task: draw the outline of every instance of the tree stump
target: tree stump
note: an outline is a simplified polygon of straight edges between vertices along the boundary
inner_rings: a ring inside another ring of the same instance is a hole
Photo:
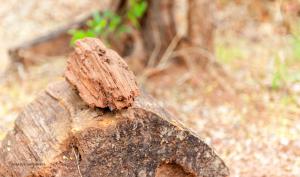
[[[35,177],[62,176],[66,177],[81,176],[104,176],[111,177],[116,176],[163,177],[169,174],[174,177],[184,176],[215,177],[228,175],[228,170],[223,161],[217,156],[213,150],[190,131],[182,126],[177,120],[156,103],[154,99],[144,93],[139,96],[130,108],[111,112],[107,109],[91,108],[79,97],[76,89],[64,80],[51,85],[26,107],[16,120],[14,129],[8,133],[7,137],[3,141],[0,148],[0,176],[11,177]]]
[[[23,177],[73,176],[130,177],[134,176],[141,177],[163,177],[167,176],[178,177],[184,176],[219,177],[228,176],[228,170],[223,161],[214,153],[212,149],[191,132],[182,126],[177,120],[161,107],[149,96],[142,92],[138,97],[139,91],[135,82],[134,76],[120,56],[112,50],[108,49],[98,39],[88,38],[79,41],[74,53],[69,59],[66,74],[68,81],[64,80],[49,86],[45,91],[40,94],[36,100],[26,107],[16,120],[14,129],[10,131],[0,146],[0,176]],[[118,99],[121,95],[122,99]]]

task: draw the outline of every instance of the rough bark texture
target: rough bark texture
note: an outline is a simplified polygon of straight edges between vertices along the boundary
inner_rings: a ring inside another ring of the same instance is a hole
[[[85,38],[76,42],[75,52],[72,53],[69,58],[67,68],[65,74],[66,78],[79,90],[79,94],[85,102],[92,106],[103,108],[109,107],[111,110],[116,109],[120,109],[128,107],[133,103],[135,97],[140,93],[135,80],[135,77],[124,60],[114,51],[105,47],[103,43],[99,39],[93,38]]]
[[[10,132],[0,145],[0,176],[13,177],[37,176],[42,177],[58,176],[71,177],[80,175],[90,177],[96,176],[109,177],[132,177],[136,176],[143,177],[163,177],[167,174],[173,174],[172,177],[187,176],[209,177],[228,176],[228,170],[222,160],[215,154],[213,150],[195,135],[185,128],[173,117],[156,104],[154,100],[145,94],[141,94],[130,108],[113,112],[103,109],[89,107],[80,99],[75,88],[65,81],[61,81],[48,87],[48,89],[40,94],[37,99],[25,108],[16,121],[14,129]],[[163,165],[172,163],[175,167]]]
[[[163,164],[157,168],[155,177],[197,177],[194,174],[186,172],[181,166],[177,165],[178,164],[166,163],[168,164]]]

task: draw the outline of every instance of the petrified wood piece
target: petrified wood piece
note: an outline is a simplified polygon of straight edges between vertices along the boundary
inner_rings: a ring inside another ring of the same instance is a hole
[[[228,170],[223,161],[217,156],[213,150],[196,136],[177,122],[176,118],[170,115],[151,98],[143,93],[137,99],[130,108],[112,112],[106,109],[92,108],[87,106],[78,95],[76,89],[66,81],[61,81],[50,86],[38,96],[36,100],[26,107],[17,119],[13,130],[9,132],[0,147],[0,176],[11,177],[22,177],[29,176],[40,177],[57,176],[72,177],[77,176],[92,177],[96,176],[107,177],[164,177],[169,174],[178,174],[171,177],[182,176],[215,177],[228,176]],[[172,171],[174,165],[174,173]],[[181,168],[184,172],[180,172]]]
[[[128,107],[133,103],[135,97],[140,93],[136,83],[134,74],[128,68],[128,66],[124,60],[114,51],[105,47],[103,43],[98,38],[84,38],[76,42],[75,52],[72,53],[69,58],[67,68],[65,74],[66,78],[79,89],[79,94],[85,102],[92,106],[103,108],[109,107],[111,110],[116,109],[120,109]]]

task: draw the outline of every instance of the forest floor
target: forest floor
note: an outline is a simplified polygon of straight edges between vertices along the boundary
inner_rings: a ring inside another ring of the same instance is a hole
[[[300,87],[300,45],[289,35],[282,32],[282,27],[273,20],[258,19],[247,11],[245,5],[229,3],[218,7],[216,15],[215,59],[222,67],[209,64],[206,69],[193,70],[177,61],[171,61],[166,69],[150,76],[146,77],[142,74],[137,76],[141,86],[156,98],[173,113],[188,127],[209,144],[225,162],[230,169],[231,176],[256,177],[277,177],[281,176],[290,177],[295,177],[300,175]],[[32,67],[26,71],[20,68],[18,74],[21,78],[14,75],[7,75],[3,74],[0,83],[0,140],[4,137],[6,131],[12,128],[15,119],[24,106],[34,99],[36,94],[45,88],[47,84],[61,76],[65,65],[65,57],[59,57]],[[80,3],[69,3],[59,6],[55,11],[65,11],[64,8],[69,9],[68,4],[77,4],[73,11],[61,18],[53,17],[48,21],[42,21],[49,16],[41,17],[39,14],[54,14],[47,1],[20,7],[15,4],[23,4],[10,1],[15,9],[14,14],[6,13],[11,10],[0,6],[0,26],[6,27],[0,29],[1,66],[0,71],[4,69],[4,63],[8,63],[3,50],[22,41],[43,33],[47,32],[48,28],[53,28],[63,19],[67,20],[71,16],[94,5],[75,0]],[[33,6],[36,11],[32,12]],[[43,25],[49,27],[44,29]],[[16,28],[15,23],[19,23]],[[32,26],[28,27],[29,22]],[[39,13],[38,9],[43,12]]]

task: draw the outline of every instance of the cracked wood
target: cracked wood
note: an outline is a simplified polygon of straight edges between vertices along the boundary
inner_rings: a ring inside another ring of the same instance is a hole
[[[50,86],[22,111],[16,121],[14,129],[10,131],[0,145],[0,176],[11,177],[46,177],[50,176],[65,177],[78,176],[78,165],[83,176],[124,177],[164,177],[168,174],[174,174],[173,177],[223,177],[228,176],[228,170],[223,161],[217,156],[213,150],[198,137],[179,123],[177,118],[171,115],[158,105],[156,101],[144,93],[139,96],[130,108],[112,112],[104,109],[89,108],[82,100],[71,84],[65,81],[61,81]],[[79,163],[75,160],[74,151],[78,154]],[[180,176],[178,171],[183,171]]]
[[[99,39],[93,38],[85,38],[76,42],[75,51],[70,55],[65,75],[68,80],[77,88],[82,99],[90,106],[104,108],[108,107],[112,110],[126,108],[132,105],[135,98],[139,94],[139,90],[137,86],[133,72],[129,70],[128,66],[124,60],[114,51],[106,47]]]

